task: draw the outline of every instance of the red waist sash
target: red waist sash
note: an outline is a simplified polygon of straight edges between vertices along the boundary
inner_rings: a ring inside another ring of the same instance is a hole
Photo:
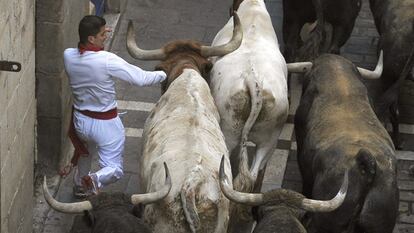
[[[73,117],[74,111],[78,111],[84,115],[94,119],[105,120],[109,120],[114,118],[118,116],[117,109],[115,108],[105,112],[97,112],[86,110],[78,110],[72,107],[72,114],[70,124],[68,131],[68,135],[75,149],[74,154],[71,160],[71,164],[66,166],[59,172],[61,176],[65,176],[69,174],[74,166],[76,166],[78,162],[80,156],[88,156],[89,152],[87,148],[86,143],[81,140],[76,132],[74,124]]]

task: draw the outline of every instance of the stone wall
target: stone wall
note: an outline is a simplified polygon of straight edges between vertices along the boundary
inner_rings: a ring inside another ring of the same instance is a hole
[[[67,135],[67,131],[71,110],[71,95],[67,77],[64,70],[63,57],[63,52],[65,48],[77,46],[78,38],[78,24],[81,18],[89,12],[89,2],[80,0],[63,1],[47,0],[36,1],[36,72],[37,90],[36,95],[37,99],[38,141],[38,146],[37,171],[53,175],[57,172],[58,168],[70,158],[71,150],[71,145]]]
[[[31,232],[32,224],[33,167],[33,162],[35,155],[35,118],[36,114],[35,83],[35,0],[18,1],[0,0],[0,60],[15,61],[21,63],[21,72],[12,72],[0,71],[0,144],[1,166],[1,233]]]

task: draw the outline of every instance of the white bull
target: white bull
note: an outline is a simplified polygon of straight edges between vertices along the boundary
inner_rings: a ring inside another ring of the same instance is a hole
[[[141,177],[147,190],[157,190],[163,181],[162,161],[166,161],[172,172],[172,180],[173,186],[168,196],[162,201],[155,205],[146,206],[144,219],[154,226],[154,232],[188,232],[188,225],[192,231],[203,232],[226,232],[229,212],[229,202],[221,193],[218,181],[218,170],[223,153],[228,159],[228,154],[222,133],[219,126],[219,115],[212,99],[208,85],[198,72],[191,69],[184,69],[183,73],[171,84],[167,91],[161,98],[152,112],[145,125],[144,134],[143,155],[141,165]]]
[[[221,117],[220,125],[223,132],[230,155],[234,156],[232,152],[240,144],[239,165],[239,172],[233,183],[236,190],[246,192],[259,191],[263,178],[266,164],[275,150],[280,133],[287,118],[289,108],[287,82],[288,68],[284,58],[280,52],[277,38],[270,17],[263,0],[234,0],[232,9],[237,11],[243,28],[243,40],[239,49],[222,57],[212,58],[213,66],[210,76],[210,85],[213,97]],[[251,232],[252,221],[250,207],[236,205],[231,207],[229,227],[229,232]],[[211,46],[216,46],[226,43],[231,37],[231,31],[233,27],[232,19],[218,32]],[[256,152],[250,170],[247,164],[247,155],[246,144],[247,140],[254,142],[256,146]],[[290,71],[299,72],[308,67],[297,64],[292,64]],[[234,167],[236,158],[231,158]]]
[[[163,183],[164,172],[162,162],[166,162],[170,168],[173,186],[168,196],[158,204],[145,206],[144,218],[156,233],[171,232],[178,233],[185,232],[226,233],[229,217],[229,201],[220,191],[218,172],[221,156],[225,156],[227,165],[230,166],[225,140],[219,125],[220,117],[210,92],[209,86],[201,74],[207,73],[211,69],[211,64],[206,58],[210,56],[220,56],[233,51],[239,47],[242,39],[239,19],[235,17],[234,37],[224,46],[202,46],[192,41],[184,41],[172,42],[161,49],[146,51],[138,48],[133,37],[132,26],[128,28],[128,49],[131,55],[139,59],[163,60],[158,67],[167,73],[167,89],[151,112],[145,124],[143,135],[143,151],[141,163],[141,178],[145,190],[157,190]],[[227,176],[232,176],[230,171]]]
[[[288,72],[286,62],[279,49],[278,41],[272,25],[271,20],[263,0],[249,0],[239,1],[233,2],[233,9],[238,11],[243,30],[243,40],[239,49],[227,55],[212,60],[213,66],[210,77],[211,81],[210,85],[213,97],[220,113],[221,120],[220,124],[225,137],[227,146],[230,153],[240,144],[243,148],[247,139],[255,143],[257,148],[249,174],[251,182],[255,182],[259,173],[265,166],[275,148],[284,123],[287,119],[289,105],[288,101],[287,78]],[[216,36],[212,44],[214,46],[226,43],[230,39],[233,26],[231,18]],[[249,192],[253,190],[239,190]]]

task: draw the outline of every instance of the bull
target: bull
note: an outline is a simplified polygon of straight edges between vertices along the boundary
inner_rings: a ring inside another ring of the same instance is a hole
[[[143,59],[162,60],[157,69],[164,70],[167,74],[167,79],[163,89],[165,91],[151,112],[146,121],[143,134],[143,149],[141,167],[141,175],[144,188],[148,191],[156,189],[161,185],[160,175],[164,172],[159,168],[160,161],[167,161],[174,172],[173,181],[174,185],[169,195],[161,202],[146,207],[144,213],[144,219],[151,225],[155,232],[211,232],[222,233],[227,231],[229,211],[229,202],[220,191],[218,179],[218,169],[221,155],[224,153],[228,164],[228,153],[223,136],[219,125],[220,117],[211,95],[207,80],[212,64],[207,58],[211,56],[221,56],[236,50],[240,45],[242,38],[240,21],[236,15],[234,19],[234,26],[232,39],[227,43],[220,46],[206,46],[194,41],[177,41],[169,43],[160,49],[152,50],[142,50],[136,44],[131,24],[128,29],[127,47],[130,54],[137,59]]]
[[[325,201],[314,200],[305,198],[302,194],[289,190],[281,189],[277,189],[258,194],[251,194],[239,192],[232,189],[226,176],[224,167],[223,158],[220,167],[220,171],[219,175],[220,179],[220,186],[223,192],[231,201],[252,206],[259,206],[256,214],[255,214],[257,223],[253,232],[254,233],[307,233],[300,221],[300,209],[313,212],[329,212],[338,208],[343,202],[346,196],[348,185],[348,172],[345,172],[343,182],[338,193],[331,200]]]
[[[356,18],[361,8],[361,0],[339,0],[335,1],[325,0],[283,0],[283,38],[285,45],[285,49],[284,54],[287,61],[290,62],[298,60],[309,60],[305,57],[307,52],[308,54],[310,49],[323,53],[330,53],[339,54],[341,48],[349,38],[352,32]],[[304,46],[306,53],[297,52]]]
[[[287,80],[288,70],[294,72],[301,70],[300,64],[290,64],[289,69],[280,51],[277,37],[272,24],[270,16],[263,0],[233,0],[232,10],[236,10],[241,20],[243,31],[243,40],[239,49],[224,56],[212,58],[213,67],[210,74],[210,85],[212,94],[221,117],[220,125],[226,140],[226,144],[230,154],[233,168],[239,163],[238,174],[234,180],[236,190],[247,192],[260,189],[266,165],[276,147],[277,141],[288,115],[289,105],[288,101]],[[239,232],[249,231],[252,220],[247,211],[233,206],[229,226],[229,232]],[[231,18],[228,22],[217,34],[212,42],[212,46],[221,45],[229,41],[233,24]],[[252,164],[249,169],[246,162],[241,162],[246,152],[246,144],[248,140],[256,144],[256,153],[253,157]],[[237,159],[234,153],[239,145],[240,151]]]
[[[355,232],[378,233],[392,233],[398,212],[399,194],[397,185],[395,149],[391,139],[372,109],[368,97],[366,88],[360,79],[361,73],[351,62],[340,56],[329,54],[324,54],[315,59],[309,71],[305,76],[302,97],[294,119],[298,151],[298,161],[303,183],[303,192],[305,196],[317,199],[327,199],[335,193],[345,171],[349,169],[349,189],[344,203],[335,211],[328,213],[308,213],[306,223],[309,232],[328,233]],[[382,73],[378,72],[375,76],[379,77]],[[382,59],[380,56],[379,67]]]
[[[126,194],[117,192],[113,193],[108,193],[102,192],[97,195],[91,196],[87,200],[75,203],[62,203],[54,199],[50,193],[47,187],[46,177],[44,177],[43,188],[45,199],[52,208],[60,212],[73,214],[78,213],[85,213],[85,216],[79,221],[79,225],[73,226],[71,232],[74,233],[132,233],[148,233],[152,232],[149,227],[138,217],[138,213],[134,210],[133,205],[144,204],[148,204],[159,201],[167,196],[171,189],[172,185],[167,165],[164,162],[165,176],[165,180],[163,185],[159,186],[159,191],[143,194],[126,195]]]
[[[414,2],[406,0],[370,0],[370,5],[374,18],[375,24],[380,36],[378,48],[384,51],[384,70],[378,86],[374,91],[374,109],[377,115],[383,123],[390,121],[392,125],[392,138],[396,147],[401,147],[402,143],[399,134],[399,122],[398,99],[399,90],[401,85],[407,77],[413,77],[414,73],[413,67],[414,37]]]

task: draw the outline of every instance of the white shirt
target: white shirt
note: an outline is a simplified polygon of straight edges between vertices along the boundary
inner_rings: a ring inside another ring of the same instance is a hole
[[[69,77],[69,81],[74,98],[74,107],[79,110],[87,110],[99,112],[104,112],[117,107],[115,88],[115,83],[112,77],[116,77],[135,85],[142,86],[152,85],[160,82],[166,79],[166,74],[162,71],[145,71],[138,67],[130,64],[115,54],[105,51],[94,52],[92,51],[86,51],[81,55],[77,48],[69,48],[64,51],[64,63],[66,71]]]

